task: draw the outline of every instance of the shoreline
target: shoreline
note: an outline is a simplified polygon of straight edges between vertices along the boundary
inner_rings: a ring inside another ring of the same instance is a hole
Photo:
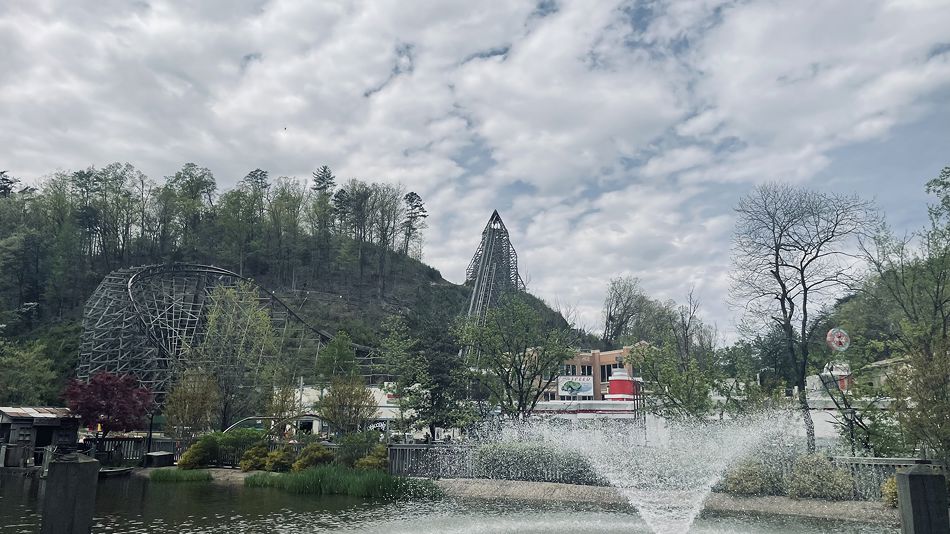
[[[779,496],[751,497],[738,497],[720,493],[711,493],[704,502],[703,512],[795,517],[838,520],[852,522],[898,526],[900,521],[897,509],[887,508],[881,502],[863,501],[831,501],[808,499],[797,500]],[[541,502],[561,502],[611,504],[630,506],[628,502],[615,488],[552,483],[479,479],[444,479],[434,481],[447,495],[460,498],[521,500]]]
[[[881,502],[867,501],[831,501],[807,499],[798,500],[779,496],[751,497],[738,497],[720,493],[711,493],[704,502],[703,512],[795,517],[895,526],[899,525],[899,514],[897,509],[887,508]],[[498,499],[542,502],[616,505],[631,506],[628,502],[615,488],[554,483],[482,479],[440,479],[433,482],[449,496],[456,498],[493,500]],[[245,477],[261,471],[242,472],[238,469],[226,468],[208,468],[214,485],[232,488],[243,488]],[[152,469],[134,469],[132,476],[148,478]],[[156,469],[177,469],[165,467]]]

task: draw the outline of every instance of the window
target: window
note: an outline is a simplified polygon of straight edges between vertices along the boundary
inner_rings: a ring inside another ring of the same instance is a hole
[[[556,400],[556,393],[554,392],[544,392],[544,401],[551,401]]]
[[[600,365],[600,378],[601,382],[607,382],[612,373],[612,367],[609,365]]]
[[[563,375],[570,376],[576,376],[577,374],[577,366],[574,364],[565,364],[564,367],[563,371]]]
[[[592,366],[590,365],[581,365],[581,375],[584,376],[592,376]]]

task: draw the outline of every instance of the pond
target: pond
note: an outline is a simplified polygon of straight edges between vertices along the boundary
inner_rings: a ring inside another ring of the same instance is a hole
[[[361,532],[394,534],[519,532],[552,534],[561,533],[630,533],[649,532],[633,509],[577,504],[544,505],[535,503],[460,500],[449,499],[437,502],[377,503],[352,498],[299,496],[269,489],[230,488],[204,483],[178,484],[156,484],[137,477],[101,481],[98,486],[96,516],[93,533],[136,533],[231,534]],[[896,534],[898,529],[878,526],[798,519],[764,518],[703,514],[694,525],[690,533],[743,533],[780,534],[816,533],[861,534]],[[0,477],[0,522],[5,532],[28,534],[39,532],[38,485],[26,479]]]

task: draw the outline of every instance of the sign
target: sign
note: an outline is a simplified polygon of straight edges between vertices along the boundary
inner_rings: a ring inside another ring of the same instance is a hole
[[[849,348],[850,344],[850,337],[842,328],[833,328],[826,334],[826,343],[834,352],[843,352]]]
[[[559,376],[557,381],[558,385],[558,394],[561,396],[593,396],[593,376]]]

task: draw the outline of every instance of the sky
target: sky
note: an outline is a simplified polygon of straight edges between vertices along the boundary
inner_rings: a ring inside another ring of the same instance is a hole
[[[529,291],[556,305],[576,309],[578,324],[596,330],[609,278],[635,275],[654,298],[682,300],[694,286],[705,319],[731,338],[739,312],[728,304],[731,243],[735,203],[755,185],[773,180],[874,199],[897,231],[912,231],[926,222],[925,184],[950,162],[950,0],[658,1],[322,1],[82,2],[0,2],[0,167],[29,182],[54,172],[128,161],[157,181],[190,161],[211,169],[224,189],[255,168],[303,180],[324,163],[340,178],[399,183],[421,195],[430,211],[423,258],[451,281],[460,282],[492,210],[498,209],[510,232]]]

